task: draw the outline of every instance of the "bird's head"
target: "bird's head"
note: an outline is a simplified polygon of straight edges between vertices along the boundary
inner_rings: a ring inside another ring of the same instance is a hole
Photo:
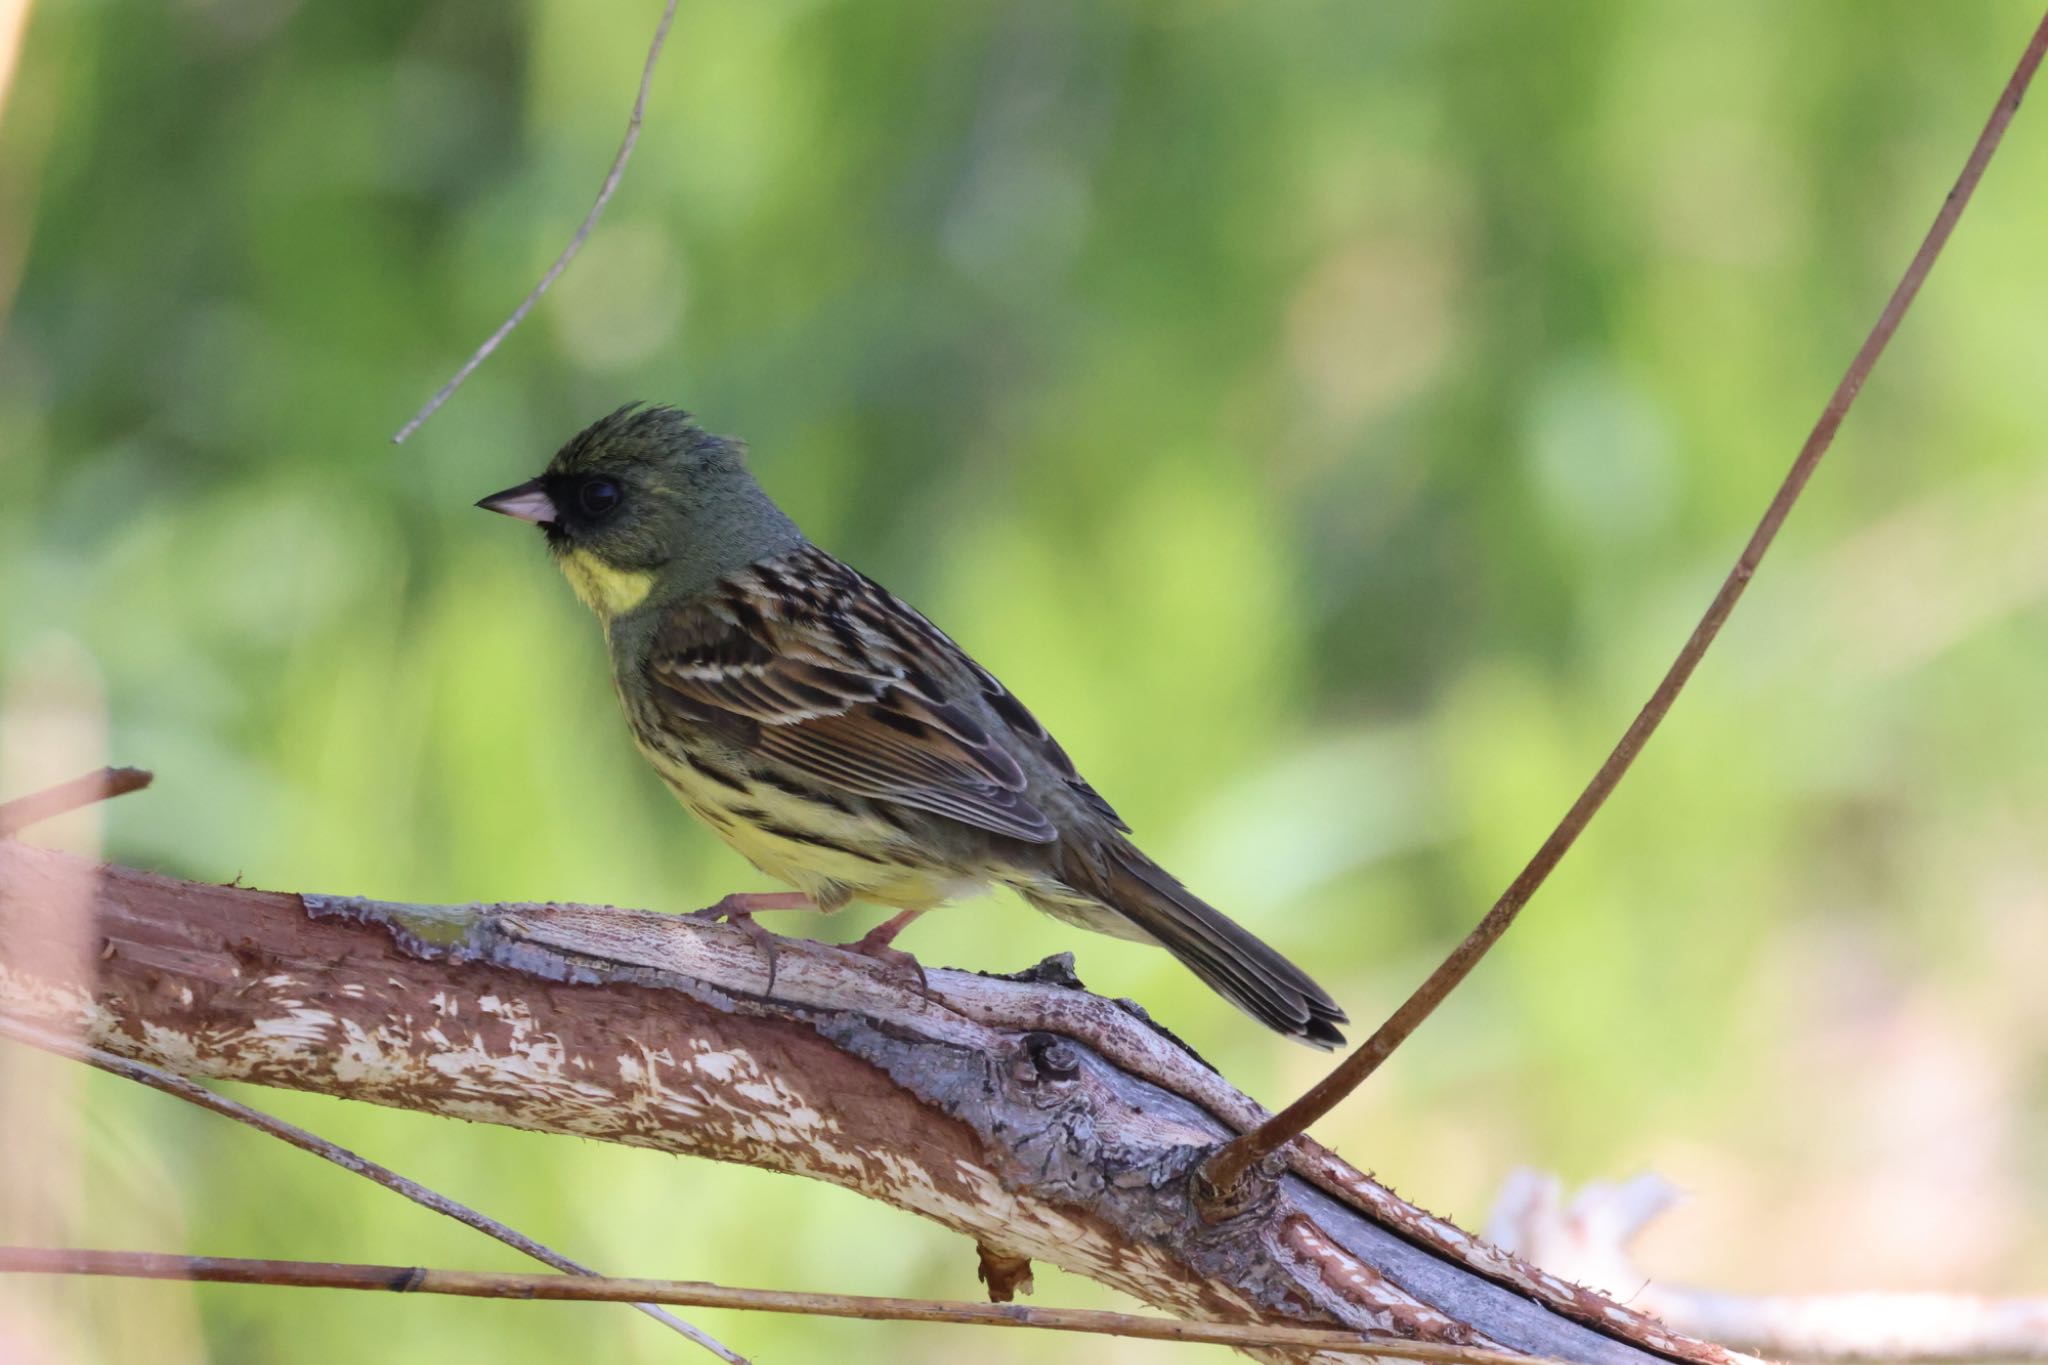
[[[666,598],[701,590],[722,575],[801,541],[801,535],[752,479],[740,442],[705,432],[679,409],[634,404],[623,407],[589,426],[563,446],[540,476],[480,500],[476,506],[537,524],[577,595],[607,622],[654,597]]]

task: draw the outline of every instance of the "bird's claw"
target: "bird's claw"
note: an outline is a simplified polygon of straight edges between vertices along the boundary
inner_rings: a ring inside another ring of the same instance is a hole
[[[754,946],[766,964],[766,985],[762,994],[773,996],[777,975],[781,937],[757,922],[753,916],[759,910],[807,908],[813,903],[799,893],[772,893],[734,893],[707,907],[683,914],[680,918],[698,923],[715,924],[723,921],[742,933]]]
[[[770,997],[774,995],[780,955],[780,937],[755,921],[750,913],[727,916],[728,922],[742,933],[756,948],[765,962],[766,978],[763,994]]]
[[[918,993],[928,1000],[936,1002],[940,999],[930,986],[926,971],[920,960],[907,951],[891,947],[887,937],[879,937],[879,930],[844,946],[850,951],[913,979]]]

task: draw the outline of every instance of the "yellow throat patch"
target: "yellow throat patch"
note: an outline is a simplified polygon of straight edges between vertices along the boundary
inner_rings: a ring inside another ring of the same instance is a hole
[[[651,573],[622,570],[611,567],[586,551],[578,549],[565,554],[560,561],[562,569],[576,595],[603,620],[607,621],[634,608],[644,600],[652,589],[654,577]]]

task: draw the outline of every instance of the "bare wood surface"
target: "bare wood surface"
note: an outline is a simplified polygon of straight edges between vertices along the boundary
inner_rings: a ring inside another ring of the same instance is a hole
[[[0,1012],[185,1076],[238,1079],[470,1119],[703,1156],[822,1179],[940,1222],[1005,1260],[1042,1260],[1118,1288],[1186,1322],[1289,1323],[1609,1365],[1642,1365],[1658,1356],[1713,1365],[1742,1360],[1525,1265],[1406,1203],[1323,1149],[1300,1143],[1241,1214],[1206,1222],[1192,1194],[1192,1170],[1214,1145],[1265,1117],[1256,1105],[1143,1019],[1064,980],[1056,963],[1018,981],[932,968],[928,996],[902,973],[828,945],[785,940],[769,995],[766,964],[743,932],[645,912],[575,905],[419,906],[205,885],[0,843]],[[46,913],[82,881],[90,885],[90,954],[40,953],[36,935],[58,932]]]

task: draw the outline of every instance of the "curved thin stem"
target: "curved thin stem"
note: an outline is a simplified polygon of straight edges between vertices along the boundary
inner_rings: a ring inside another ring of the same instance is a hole
[[[627,130],[595,200],[568,245],[503,323],[476,349],[452,377],[392,436],[392,444],[401,444],[429,419],[523,320],[580,251],[617,188],[639,136],[654,69],[665,44],[677,7],[677,0],[668,0],[647,53]]]
[[[591,1301],[633,1301],[869,1320],[908,1321],[1036,1329],[1188,1343],[1223,1344],[1242,1348],[1291,1349],[1465,1365],[1562,1365],[1545,1357],[1334,1329],[1250,1323],[1199,1322],[1105,1311],[757,1289],[685,1281],[474,1272],[399,1266],[188,1256],[136,1252],[0,1247],[0,1274],[83,1275],[455,1295],[466,1297]]]
[[[1824,408],[1762,518],[1710,605],[1649,699],[1552,833],[1470,934],[1372,1036],[1307,1093],[1252,1131],[1222,1146],[1198,1169],[1210,1197],[1226,1206],[1238,1201],[1246,1172],[1330,1111],[1380,1066],[1448,996],[1501,937],[1600,809],[1664,718],[1734,608],[1918,292],[1979,183],[2048,48],[2048,15],[2043,16],[1924,240]]]

